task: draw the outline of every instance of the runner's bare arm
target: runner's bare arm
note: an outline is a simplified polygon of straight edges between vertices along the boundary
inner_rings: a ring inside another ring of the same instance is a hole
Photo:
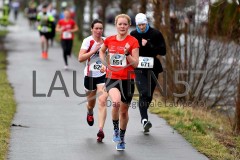
[[[99,55],[101,61],[103,65],[107,66],[106,58],[104,57],[106,57],[106,53],[107,47],[103,44],[100,50]]]
[[[106,71],[107,62],[105,56],[106,58],[106,53],[107,47],[103,44],[101,48],[100,47],[99,56],[102,63],[102,66],[100,72],[102,72],[102,73]]]
[[[79,53],[79,57],[78,58],[79,62],[83,62],[87,60],[88,59],[100,49],[101,45],[101,43],[98,43],[92,51],[91,49],[88,53],[86,49],[81,49]]]
[[[132,50],[132,54],[130,54],[128,55],[128,50],[126,50],[125,55],[126,55],[128,56],[126,56],[129,63],[135,68],[138,66],[139,60],[139,48],[136,48]]]
[[[62,29],[60,25],[58,23],[55,30],[58,32],[62,32]]]
[[[78,31],[79,29],[76,23],[73,28],[73,29],[70,30],[70,32],[73,32],[71,33]]]

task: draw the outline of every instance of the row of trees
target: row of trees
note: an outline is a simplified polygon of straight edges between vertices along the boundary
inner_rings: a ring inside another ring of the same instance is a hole
[[[153,0],[154,6],[155,27],[159,29],[164,35],[166,41],[168,54],[167,53],[165,61],[166,67],[169,93],[188,93],[186,94],[177,95],[172,94],[168,95],[168,98],[185,101],[205,101],[209,108],[215,108],[220,106],[222,108],[228,107],[232,110],[235,105],[235,124],[233,128],[236,133],[240,134],[240,91],[236,89],[240,87],[239,77],[239,69],[240,49],[238,41],[240,38],[239,30],[240,26],[239,17],[240,13],[239,6],[235,3],[220,2],[213,4],[209,1],[205,4],[209,6],[209,11],[206,16],[207,17],[207,21],[199,23],[195,20],[191,22],[190,17],[184,18],[181,23],[176,17],[170,17],[170,7],[174,1]],[[179,0],[174,3],[177,9],[174,12],[184,12],[183,7],[178,7],[183,5],[188,2]],[[197,10],[197,7],[203,7],[195,4],[194,10]],[[196,17],[201,13],[194,13]],[[174,24],[175,30],[171,29]],[[218,16],[220,18],[209,18]],[[219,16],[219,12],[221,12],[221,16]],[[223,19],[228,19],[224,21]]]
[[[95,6],[93,5],[97,3],[100,7],[101,9],[101,13],[100,17],[104,24],[106,23],[106,13],[108,5],[115,1],[113,0],[89,0],[89,7],[91,12],[90,13],[90,23],[92,20],[94,7]],[[77,11],[76,15],[78,16],[77,19],[78,25],[80,26],[80,31],[84,29],[82,28],[81,28],[83,25],[83,19],[84,9],[86,4],[86,0],[74,0],[76,7],[76,11]],[[131,8],[132,5],[138,1],[136,0],[120,0],[119,3],[119,7],[121,11],[121,13],[127,13],[128,9]],[[81,31],[79,34],[79,38],[80,40],[83,39],[83,34]]]

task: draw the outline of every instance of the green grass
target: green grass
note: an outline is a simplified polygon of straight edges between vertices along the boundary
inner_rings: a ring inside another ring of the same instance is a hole
[[[73,52],[76,57],[78,57],[78,56],[82,42],[83,41],[78,40],[77,36],[76,38],[75,36],[73,47]]]
[[[15,103],[13,90],[8,81],[6,71],[7,62],[6,59],[6,52],[3,52],[2,46],[0,45],[0,160],[5,160],[8,150],[10,134],[10,128],[11,124],[14,114],[16,111],[16,103]],[[78,56],[78,53],[80,48],[81,42],[75,38],[74,42],[73,51],[76,56]],[[1,45],[1,39],[7,34],[7,30],[0,30],[0,43]],[[59,36],[56,36],[56,40],[59,41]]]
[[[5,36],[7,34],[7,30],[1,30],[0,28],[0,38]]]
[[[6,69],[7,62],[6,61],[6,53],[2,51],[0,51],[0,160],[5,160],[8,149],[9,140],[10,134],[10,128],[13,117],[16,110],[16,103],[15,103],[13,90],[10,85],[7,78]],[[3,37],[7,32],[5,31],[0,31],[0,37]]]
[[[186,140],[192,144],[197,150],[204,154],[211,159],[216,160],[235,160],[240,159],[240,136],[237,136],[232,133],[232,127],[228,118],[215,112],[207,110],[206,108],[201,108],[183,107],[179,106],[175,107],[168,107],[172,105],[161,103],[161,105],[150,107],[150,112],[157,114],[161,117],[165,119],[170,125],[182,135],[184,136]]]

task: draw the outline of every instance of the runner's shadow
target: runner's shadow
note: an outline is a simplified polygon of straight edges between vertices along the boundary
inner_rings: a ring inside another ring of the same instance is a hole
[[[113,155],[113,160],[131,160],[132,158],[128,155],[126,151],[117,151],[117,153]]]
[[[104,142],[104,141],[100,143],[98,142],[97,141],[95,137],[91,138],[86,138],[86,146],[85,144],[86,148],[89,148],[90,150],[94,150],[100,153],[103,151],[106,151],[108,147]]]
[[[40,57],[39,59],[38,57],[39,60],[47,63],[53,61],[51,58],[45,59],[44,59]]]
[[[156,146],[160,143],[162,143],[159,140],[159,136],[155,135],[156,134],[152,135],[152,133],[146,134],[145,134],[142,132],[139,134],[129,138],[128,141],[132,144],[138,146]],[[141,141],[138,140],[141,139]]]

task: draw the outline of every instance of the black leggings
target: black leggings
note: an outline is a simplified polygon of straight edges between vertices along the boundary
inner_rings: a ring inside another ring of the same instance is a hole
[[[150,71],[144,71],[136,70],[135,72],[136,76],[135,81],[136,79],[136,85],[139,92],[139,108],[141,116],[141,123],[143,119],[147,119],[148,121],[148,115],[147,111],[150,104],[152,100],[154,89],[155,91],[156,84],[156,80],[158,77],[159,72],[153,72],[149,70]],[[155,75],[156,79],[154,80],[153,78]]]
[[[67,55],[68,56],[72,55],[71,54],[72,47],[73,43],[73,40],[61,40],[61,44],[63,51],[63,56],[65,64],[66,65],[68,65]]]

